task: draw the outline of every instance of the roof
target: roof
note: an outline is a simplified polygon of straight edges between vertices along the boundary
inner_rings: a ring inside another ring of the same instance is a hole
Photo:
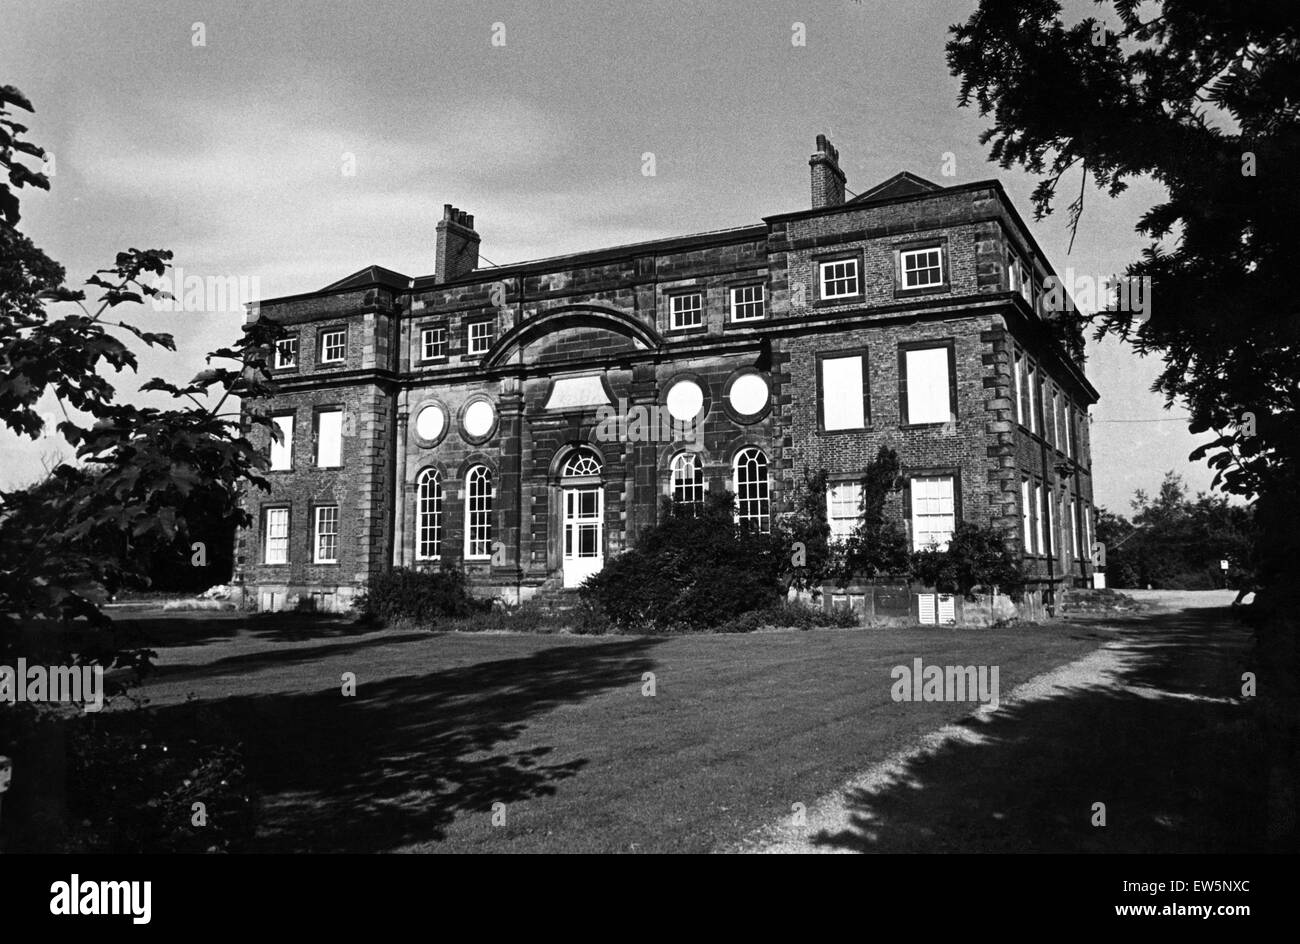
[[[848,201],[847,204],[864,204],[923,193],[941,191],[945,188],[923,178],[904,171],[874,186]]]
[[[376,265],[372,265],[359,270],[319,290],[323,292],[345,289],[351,287],[359,287],[377,284],[399,290],[404,290],[410,286],[411,279],[401,273]]]

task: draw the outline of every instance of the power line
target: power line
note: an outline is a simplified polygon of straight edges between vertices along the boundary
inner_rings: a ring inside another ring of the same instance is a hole
[[[1110,419],[1106,420],[1098,419],[1094,419],[1090,422],[1097,423],[1149,423],[1172,422],[1182,422],[1190,420],[1191,416],[1183,416],[1179,417],[1158,418],[1146,419]]]

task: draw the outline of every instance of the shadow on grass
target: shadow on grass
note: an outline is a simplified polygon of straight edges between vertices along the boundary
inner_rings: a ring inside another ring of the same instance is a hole
[[[240,636],[271,642],[288,642],[350,637],[374,632],[375,627],[358,623],[354,616],[289,612],[254,614],[213,611],[173,611],[165,614],[115,619],[114,626],[123,642],[155,649],[223,643]]]
[[[428,642],[431,633],[414,631],[406,633],[387,635],[376,635],[366,639],[315,646],[268,649],[235,655],[200,664],[183,664],[155,666],[150,670],[149,681],[189,681],[236,673],[246,674],[273,667],[280,667],[313,662],[326,657],[345,656],[371,648],[418,641]]]
[[[849,828],[813,837],[817,846],[864,852],[1270,852],[1263,752],[1248,706],[1233,700],[1241,694],[1242,659],[1249,653],[1250,634],[1219,610],[1191,610],[1123,622],[1116,643],[1126,663],[1115,688],[1070,689],[1047,699],[1003,707],[984,722],[967,722],[977,741],[951,740],[931,754],[914,759],[882,786],[854,791],[848,798]],[[1095,803],[1105,803],[1106,826],[1093,826]]]
[[[490,818],[493,803],[513,803],[555,793],[556,785],[585,767],[584,758],[550,761],[551,747],[517,744],[532,717],[562,705],[575,704],[613,688],[640,689],[641,674],[654,666],[650,653],[657,640],[638,639],[595,645],[560,645],[531,655],[368,683],[362,679],[353,698],[338,692],[244,696],[156,709],[160,722],[179,731],[201,730],[240,740],[249,775],[264,796],[259,835],[252,851],[301,852],[372,852],[441,839],[457,814],[474,813]]]

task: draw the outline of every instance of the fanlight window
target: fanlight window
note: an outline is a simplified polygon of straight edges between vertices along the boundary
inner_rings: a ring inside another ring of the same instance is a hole
[[[590,452],[584,451],[575,452],[565,463],[562,474],[565,477],[595,476],[600,474],[602,466],[598,458]]]

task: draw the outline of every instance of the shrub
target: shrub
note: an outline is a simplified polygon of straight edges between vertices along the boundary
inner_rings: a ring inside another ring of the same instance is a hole
[[[580,589],[580,597],[619,630],[703,630],[718,626],[740,614],[776,604],[783,593],[781,577],[789,557],[780,538],[735,524],[731,493],[708,494],[702,507],[665,502],[660,522],[643,532],[635,546],[606,564],[603,570],[586,581]]]
[[[960,593],[967,599],[975,599],[976,591],[991,592],[995,586],[1015,600],[1021,595],[1025,581],[1019,559],[1008,547],[1002,531],[968,522],[958,522],[946,551],[933,548],[916,552],[913,556],[913,571],[919,580],[941,592]]]
[[[133,709],[129,721],[110,728],[94,720],[74,725],[69,737],[68,810],[70,820],[82,824],[75,832],[75,845],[80,851],[114,853],[179,853],[236,852],[244,850],[255,835],[256,800],[245,771],[240,749],[231,743],[203,742],[177,735],[163,734],[143,709]],[[194,803],[202,803],[204,821],[196,825]]]
[[[794,628],[802,630],[824,627],[852,627],[860,625],[860,617],[848,607],[833,607],[830,611],[796,602],[782,601],[774,605],[758,610],[751,610],[718,626],[717,631],[721,633],[738,633],[751,632],[765,628]]]
[[[355,605],[364,621],[382,624],[405,620],[420,623],[432,623],[449,619],[462,619],[487,613],[492,607],[492,601],[477,599],[470,594],[464,573],[454,568],[432,571],[397,568],[371,577]]]

